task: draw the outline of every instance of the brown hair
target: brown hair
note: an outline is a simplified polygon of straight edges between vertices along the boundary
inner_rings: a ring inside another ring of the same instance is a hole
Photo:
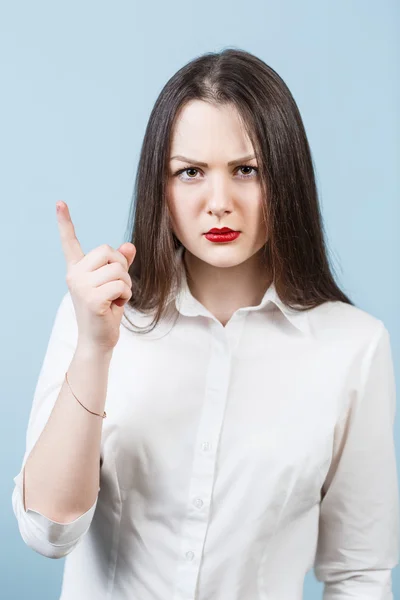
[[[171,292],[180,284],[181,271],[175,258],[177,249],[181,244],[172,231],[166,193],[172,135],[177,115],[186,103],[192,100],[202,100],[216,105],[227,104],[235,106],[244,124],[255,151],[264,198],[264,217],[268,225],[269,238],[263,250],[267,267],[270,271],[278,294],[285,304],[298,310],[310,309],[328,301],[340,301],[353,304],[336,283],[329,264],[311,153],[300,112],[290,91],[280,76],[259,58],[243,50],[229,48],[217,53],[206,53],[189,62],[174,74],[162,89],[151,112],[142,144],[133,198],[131,228],[128,239],[136,246],[137,253],[129,271],[133,285],[129,306],[143,313],[156,312],[150,327],[140,332],[146,333],[154,328],[165,313]]]

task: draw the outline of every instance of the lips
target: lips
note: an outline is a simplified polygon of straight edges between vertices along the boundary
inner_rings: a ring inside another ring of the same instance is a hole
[[[225,227],[224,228],[218,229],[219,228],[214,228],[210,229],[207,233],[209,234],[210,233],[221,234],[234,232],[235,231],[229,228]]]
[[[232,230],[226,233],[207,233],[206,232],[205,237],[208,241],[216,243],[227,242],[232,242],[237,239],[240,235],[240,231],[232,231]]]

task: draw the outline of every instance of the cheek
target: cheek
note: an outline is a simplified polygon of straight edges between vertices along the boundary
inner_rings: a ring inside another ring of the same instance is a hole
[[[253,202],[247,205],[247,210],[244,216],[244,220],[247,222],[249,227],[251,227],[253,234],[257,239],[257,243],[263,244],[267,241],[269,236],[268,229],[268,225],[266,221],[266,209],[263,208],[263,200],[261,194],[260,195],[255,202],[253,197]]]
[[[255,228],[257,228],[263,224],[264,218],[263,212],[264,212],[263,206],[263,202],[262,197],[258,190],[253,193],[254,194],[249,194],[243,199],[241,204],[244,218]]]
[[[181,230],[186,228],[189,222],[198,217],[200,210],[200,204],[194,193],[180,189],[175,188],[170,191],[168,198],[168,202],[169,212],[171,216],[171,219],[175,227]]]

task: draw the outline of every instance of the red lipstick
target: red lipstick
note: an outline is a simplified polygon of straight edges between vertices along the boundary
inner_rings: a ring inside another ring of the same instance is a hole
[[[214,233],[219,234],[224,233],[228,233],[233,231],[232,229],[225,227],[224,227],[220,229],[216,228],[214,228],[210,229],[207,233]]]
[[[240,233],[239,231],[234,231],[229,228],[225,227],[220,229],[216,228],[210,229],[205,235],[206,239],[213,242],[229,242],[233,241],[239,237]]]

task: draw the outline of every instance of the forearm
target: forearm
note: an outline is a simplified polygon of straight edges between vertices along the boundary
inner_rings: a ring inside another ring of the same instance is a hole
[[[98,493],[100,468],[100,450],[103,419],[85,410],[74,397],[70,389],[88,410],[103,414],[106,397],[110,363],[112,354],[92,350],[78,343],[75,353],[68,369],[68,380],[70,387],[64,382],[51,414],[25,465],[25,508],[36,510],[50,519],[62,523],[70,522],[88,510],[94,503]]]

